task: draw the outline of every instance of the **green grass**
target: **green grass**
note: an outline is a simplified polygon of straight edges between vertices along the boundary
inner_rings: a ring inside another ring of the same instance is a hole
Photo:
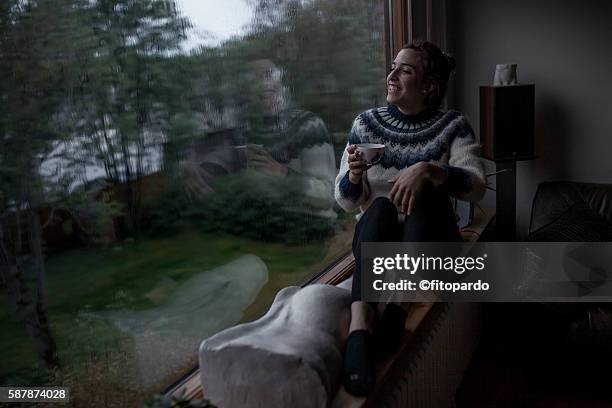
[[[245,254],[255,254],[265,262],[269,271],[269,280],[254,302],[245,312],[243,320],[250,320],[262,314],[271,303],[276,292],[287,285],[298,284],[323,267],[326,248],[324,242],[292,247],[276,243],[264,243],[232,236],[219,236],[189,231],[165,238],[128,241],[111,248],[90,248],[67,251],[49,258],[47,264],[47,288],[50,320],[62,364],[68,367],[77,367],[100,348],[117,349],[121,343],[121,333],[109,324],[91,318],[96,312],[114,309],[144,310],[156,306],[172,293],[171,289],[199,273],[212,269]],[[29,373],[33,373],[36,362],[35,350],[22,325],[16,321],[7,304],[0,308],[0,357],[3,362],[0,366],[0,384],[15,376],[24,381]]]

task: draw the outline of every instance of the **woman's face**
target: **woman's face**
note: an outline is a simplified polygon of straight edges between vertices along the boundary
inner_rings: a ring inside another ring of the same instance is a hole
[[[283,95],[282,72],[271,60],[261,59],[249,63],[250,72],[248,76],[249,86],[248,92],[249,102],[262,106],[266,112],[273,112],[281,108]]]
[[[415,114],[420,112],[426,108],[425,99],[428,93],[431,89],[431,83],[424,78],[424,68],[421,56],[417,51],[410,49],[403,49],[397,55],[391,67],[391,71],[387,77],[387,102],[396,105],[403,113],[410,114]]]

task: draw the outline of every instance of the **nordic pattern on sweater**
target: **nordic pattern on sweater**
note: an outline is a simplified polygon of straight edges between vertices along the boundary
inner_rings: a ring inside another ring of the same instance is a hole
[[[359,184],[352,184],[348,177],[348,152],[344,151],[338,176],[335,185],[335,197],[340,206],[349,212],[360,207],[364,212],[377,196],[388,196],[392,186],[388,181],[400,171],[420,161],[430,162],[444,167],[449,175],[447,182],[442,186],[449,194],[465,200],[476,201],[482,198],[485,190],[483,166],[479,156],[479,147],[471,127],[465,116],[456,111],[430,111],[415,115],[405,115],[394,105],[369,110],[357,116],[348,137],[347,145],[363,143],[378,143],[386,145],[386,149],[380,162],[367,170]]]
[[[278,163],[286,164],[297,157],[304,149],[323,144],[329,144],[331,140],[324,121],[312,112],[296,109],[289,109],[274,115],[259,117],[250,121],[246,134],[246,142],[253,144],[261,144]]]

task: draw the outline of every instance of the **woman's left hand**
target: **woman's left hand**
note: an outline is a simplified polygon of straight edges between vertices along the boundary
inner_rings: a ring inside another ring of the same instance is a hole
[[[393,186],[390,192],[389,197],[390,201],[399,209],[403,212],[409,214],[412,212],[417,194],[424,188],[426,184],[430,182],[431,172],[431,164],[424,162],[419,162],[403,170],[389,181]]]
[[[248,167],[253,168],[260,170],[276,175],[281,176],[286,176],[288,172],[288,168],[274,159],[270,154],[262,149],[247,149]]]

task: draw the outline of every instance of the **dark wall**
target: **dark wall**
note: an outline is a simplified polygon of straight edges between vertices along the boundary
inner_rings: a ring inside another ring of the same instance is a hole
[[[532,199],[539,182],[547,180],[565,180],[612,183],[612,2],[604,0],[530,0],[509,1],[493,0],[462,0],[455,3],[451,13],[452,47],[458,63],[452,104],[467,114],[473,123],[476,133],[479,133],[479,111],[478,86],[492,84],[496,63],[518,63],[518,82],[536,84],[536,160],[519,163],[517,167],[517,216],[519,237],[524,237],[527,230]],[[493,205],[493,194],[488,194],[484,202]]]

